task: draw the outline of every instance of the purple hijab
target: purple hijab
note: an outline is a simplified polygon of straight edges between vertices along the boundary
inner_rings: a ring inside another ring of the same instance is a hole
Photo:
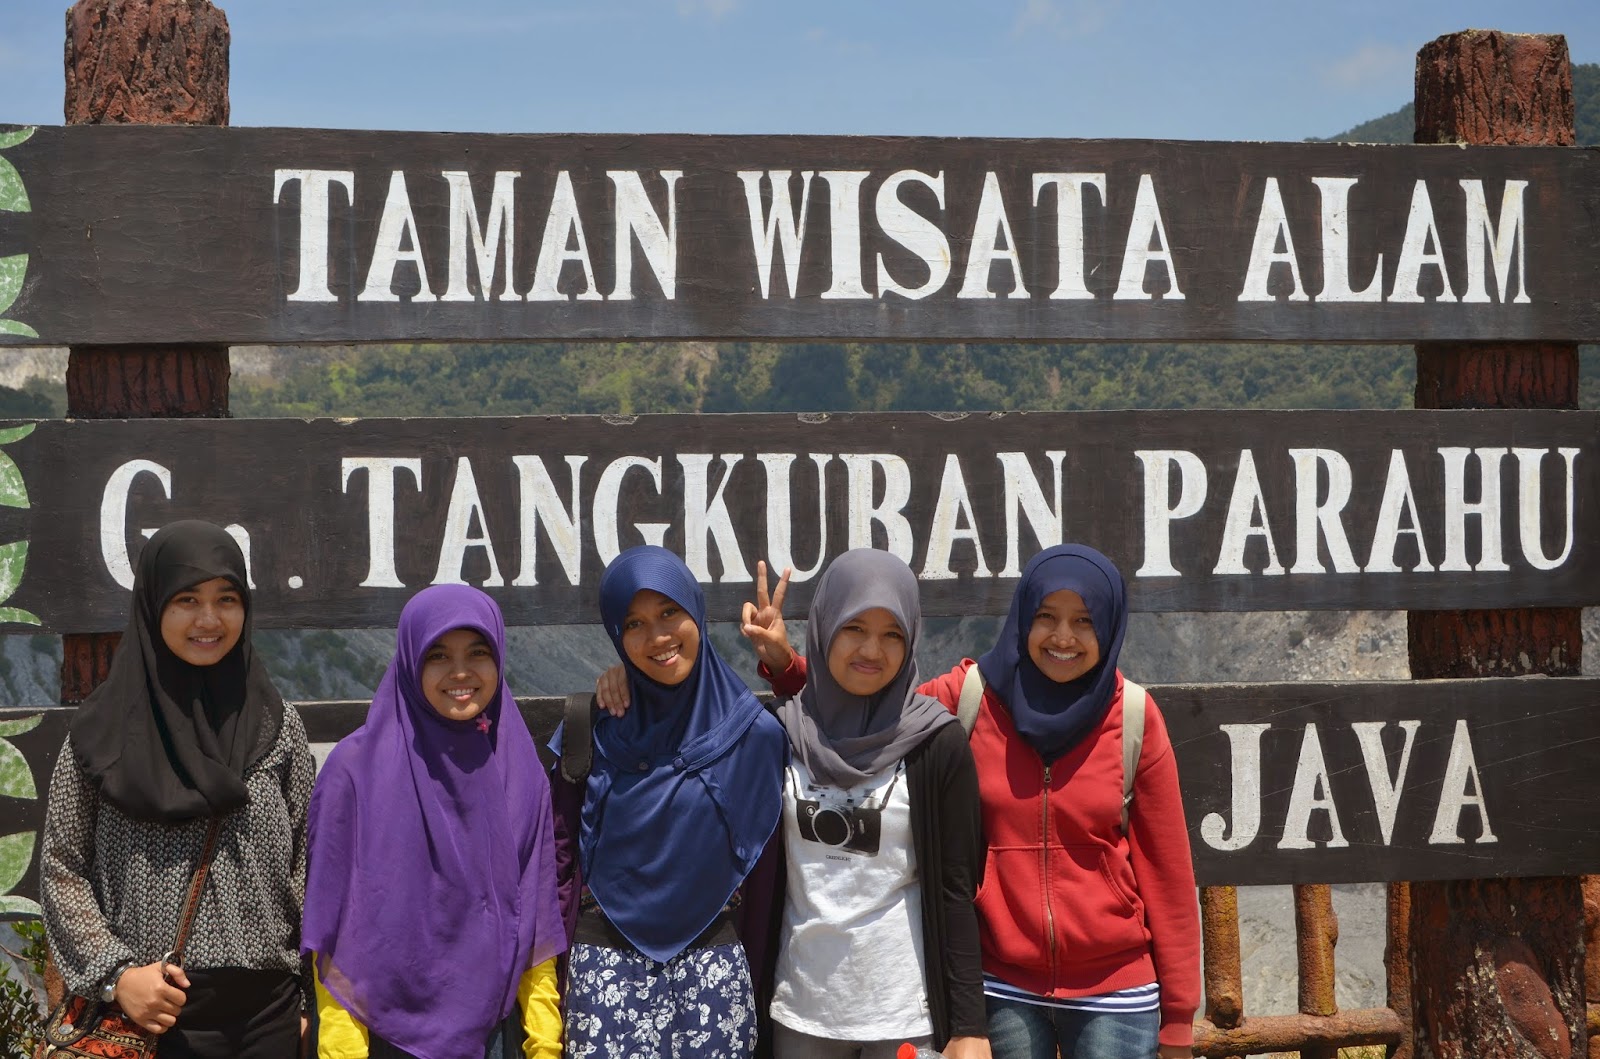
[[[317,780],[310,806],[308,875],[301,950],[314,953],[318,972],[327,990],[373,1034],[424,1059],[479,1059],[495,1025],[512,1011],[521,974],[567,948],[556,888],[549,780],[504,677],[505,636],[502,614],[487,594],[463,584],[425,588],[409,601],[400,616],[396,650],[361,728],[335,746]],[[442,635],[460,628],[477,630],[489,641],[502,675],[498,695],[478,717],[464,722],[444,719],[425,701],[420,680],[425,653]]]

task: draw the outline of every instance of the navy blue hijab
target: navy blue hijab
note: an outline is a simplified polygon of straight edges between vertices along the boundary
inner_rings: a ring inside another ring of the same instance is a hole
[[[1029,561],[1016,588],[1008,615],[993,648],[977,661],[982,675],[1007,707],[1020,736],[1048,763],[1062,756],[1098,726],[1110,710],[1117,686],[1117,662],[1125,637],[1127,618],[1125,582],[1114,564],[1101,553],[1084,545],[1064,544],[1044,550]],[[1040,671],[1028,654],[1027,639],[1034,616],[1046,596],[1064,589],[1077,593],[1088,608],[1100,649],[1100,660],[1086,675],[1065,683],[1053,682]]]
[[[587,886],[611,923],[642,953],[662,963],[673,958],[708,927],[755,864],[780,819],[787,740],[782,727],[713,649],[706,631],[704,595],[698,583],[681,559],[659,546],[641,546],[624,551],[607,569],[599,586],[602,621],[628,674],[631,707],[621,719],[602,714],[594,724],[594,761],[587,781],[579,839],[580,863]],[[623,622],[635,594],[648,588],[682,605],[701,632],[699,653],[688,679],[675,687],[655,682],[633,666],[622,646]]]

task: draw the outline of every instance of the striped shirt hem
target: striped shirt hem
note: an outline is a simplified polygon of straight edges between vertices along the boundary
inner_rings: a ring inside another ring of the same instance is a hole
[[[984,979],[984,994],[997,999],[1043,1007],[1085,1011],[1128,1013],[1159,1011],[1160,997],[1158,982],[1099,995],[1079,997],[1042,997],[987,975]]]

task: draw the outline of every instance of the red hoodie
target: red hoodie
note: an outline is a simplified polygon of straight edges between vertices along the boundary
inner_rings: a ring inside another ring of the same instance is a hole
[[[1195,884],[1175,761],[1163,718],[1152,699],[1147,701],[1145,731],[1126,837],[1121,833],[1122,765],[1122,678],[1120,672],[1112,707],[1098,728],[1049,767],[1019,735],[993,688],[987,688],[970,742],[978,770],[983,825],[988,846],[985,876],[976,897],[985,973],[1040,996],[1092,996],[1159,981],[1161,1045],[1192,1046],[1192,1020],[1200,999],[1200,933]],[[955,710],[967,669],[976,663],[969,659],[918,689]],[[797,694],[805,681],[805,660],[798,655],[787,671],[770,679],[779,695]]]

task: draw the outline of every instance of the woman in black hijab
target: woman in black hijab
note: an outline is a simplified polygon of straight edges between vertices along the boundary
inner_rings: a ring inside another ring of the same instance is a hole
[[[229,533],[209,523],[183,520],[155,533],[139,556],[128,625],[106,680],[78,709],[52,779],[41,857],[41,898],[50,945],[68,988],[78,995],[115,1001],[145,1031],[160,1034],[161,1059],[286,1059],[296,1053],[309,997],[297,949],[305,874],[305,825],[314,767],[299,715],[285,706],[251,645],[252,616],[245,558]],[[186,894],[212,819],[220,820],[212,866],[193,919],[183,966],[162,972],[161,956],[173,947]]]

